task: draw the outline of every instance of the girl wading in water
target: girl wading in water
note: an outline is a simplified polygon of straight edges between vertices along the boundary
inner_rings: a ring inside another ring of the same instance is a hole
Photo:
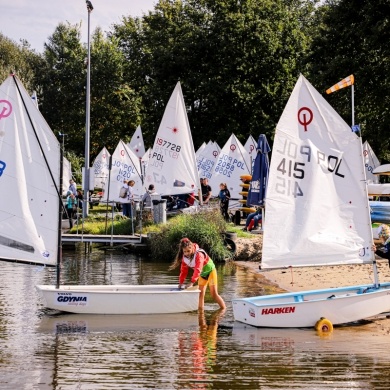
[[[179,244],[179,248],[175,260],[169,268],[170,271],[176,268],[180,265],[179,288],[188,288],[193,286],[197,280],[200,292],[198,309],[204,309],[204,299],[207,285],[209,284],[210,292],[214,300],[221,308],[225,309],[226,307],[225,303],[221,296],[218,293],[218,287],[216,267],[212,260],[204,250],[199,248],[198,244],[192,242],[187,238],[182,238]],[[184,283],[188,273],[189,268],[193,268],[193,273],[190,284],[184,285]]]

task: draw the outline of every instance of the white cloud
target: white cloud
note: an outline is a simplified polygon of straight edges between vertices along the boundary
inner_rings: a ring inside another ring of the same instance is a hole
[[[3,35],[19,43],[20,39],[25,39],[31,44],[32,48],[39,52],[43,52],[43,45],[52,34],[60,22],[68,22],[72,24],[82,23],[82,38],[83,42],[87,42],[87,26],[88,14],[85,0],[16,0],[4,1],[0,15],[0,30]],[[99,25],[104,31],[108,31],[113,23],[120,23],[122,16],[141,16],[149,11],[153,10],[157,0],[91,0],[94,8],[90,16],[91,32]]]

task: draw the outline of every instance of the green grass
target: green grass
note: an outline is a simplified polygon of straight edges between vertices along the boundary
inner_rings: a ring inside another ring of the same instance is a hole
[[[132,230],[131,219],[118,215],[114,216],[113,221],[111,218],[111,214],[108,214],[108,218],[106,223],[106,218],[105,214],[93,214],[91,213],[82,225],[81,219],[78,225],[75,224],[72,229],[68,233],[75,234],[82,229],[84,234],[92,234],[101,235],[114,233],[112,234],[116,235],[128,235],[132,234]]]

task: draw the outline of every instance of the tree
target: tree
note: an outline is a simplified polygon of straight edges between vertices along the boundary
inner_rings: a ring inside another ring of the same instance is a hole
[[[308,59],[311,63],[310,70],[313,80],[324,90],[352,73],[355,78],[355,123],[360,123],[364,138],[368,140],[377,155],[383,160],[390,161],[389,149],[388,124],[390,120],[390,51],[388,43],[390,38],[390,32],[388,26],[388,16],[390,12],[390,1],[386,0],[371,1],[365,0],[360,1],[333,0],[327,1],[319,11],[322,15],[322,22],[319,33],[313,41],[312,52]],[[351,123],[351,95],[349,87],[328,96],[328,100],[343,117],[347,123]]]
[[[113,37],[109,38],[105,38],[101,30],[97,29],[93,35],[91,53],[91,154],[96,156],[104,146],[113,152],[121,138],[127,143],[140,121],[140,100],[131,84],[125,81],[124,75],[125,63],[125,59],[122,53],[118,48],[117,39]]]
[[[42,57],[34,52],[36,51],[31,50],[29,45],[25,40],[20,44],[18,44],[6,37],[0,33],[0,84],[8,77],[11,72],[14,72],[22,82],[26,89],[31,92],[37,88],[35,77],[36,70],[42,65]]]
[[[44,43],[44,51],[45,67],[38,76],[42,88],[41,107],[41,112],[55,133],[65,135],[65,149],[69,149],[80,155],[84,154],[85,114],[86,57],[87,57],[86,51],[80,42],[80,25],[73,25],[60,23],[55,30],[48,43]]]
[[[153,11],[141,19],[124,18],[123,24],[115,26],[113,34],[120,40],[120,46],[132,70],[131,77],[137,80],[136,86],[143,99],[142,125],[148,135],[155,134],[166,103],[177,81],[181,81],[194,139],[196,146],[212,137],[221,144],[234,132],[243,141],[250,133],[257,135],[261,132],[271,135],[300,71],[305,67],[304,60],[310,41],[305,23],[311,19],[315,2],[305,1],[265,0],[260,2],[253,0],[242,1],[232,0],[190,0],[186,1],[160,0]]]

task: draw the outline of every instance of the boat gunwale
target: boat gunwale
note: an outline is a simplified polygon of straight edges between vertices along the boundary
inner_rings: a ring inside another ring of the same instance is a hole
[[[337,299],[353,298],[359,295],[375,293],[384,290],[390,290],[390,282],[386,282],[381,284],[377,287],[373,284],[352,286],[346,287],[313,290],[296,292],[291,292],[267,295],[252,297],[240,298],[232,299],[232,303],[244,302],[257,307],[278,306],[301,304],[323,301],[331,301]],[[303,300],[305,296],[310,296],[322,294],[333,294],[337,292],[347,292],[349,291],[353,291],[351,295],[338,295],[307,300]],[[282,298],[286,299],[293,298],[290,300],[286,300],[282,302],[266,303],[270,300],[277,299]]]

